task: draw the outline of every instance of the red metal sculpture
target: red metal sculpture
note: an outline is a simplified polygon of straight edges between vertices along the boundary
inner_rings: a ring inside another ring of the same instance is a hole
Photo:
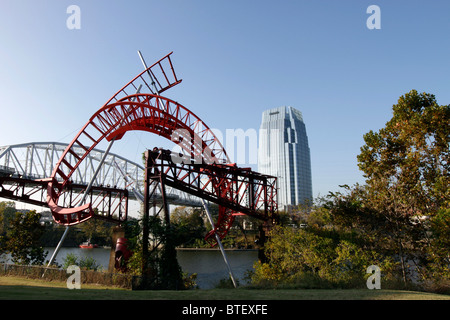
[[[115,269],[125,272],[128,270],[127,262],[132,255],[133,254],[128,248],[128,240],[125,238],[118,238],[116,242],[115,253]]]
[[[245,214],[270,223],[277,221],[277,197],[276,178],[258,173],[246,168],[240,168],[233,164],[196,164],[192,161],[180,162],[170,150],[156,149],[152,151],[148,151],[150,175],[154,181],[177,189],[215,203],[219,205],[219,215],[215,228],[208,233],[206,240],[212,245],[216,245],[215,233],[221,239],[226,235],[234,220],[235,216]]]
[[[276,211],[276,186],[274,182],[270,182],[270,196],[267,195],[267,185],[259,191],[253,180],[245,180],[246,187],[250,199],[249,206],[232,206],[241,195],[242,189],[233,189],[237,183],[233,177],[243,170],[231,164],[221,143],[205,123],[192,112],[177,102],[160,95],[164,91],[180,83],[175,73],[170,57],[170,53],[137,76],[120,90],[102,107],[93,115],[64,151],[53,171],[47,187],[47,202],[56,222],[65,225],[72,225],[80,223],[94,216],[94,206],[90,202],[69,208],[60,205],[62,197],[71,183],[71,177],[75,170],[86,157],[102,140],[113,141],[121,139],[127,131],[142,130],[157,134],[175,142],[182,148],[189,159],[200,159],[195,170],[188,173],[197,172],[199,181],[185,182],[190,178],[174,176],[182,182],[174,183],[174,187],[189,189],[185,184],[192,186],[200,181],[200,175],[207,177],[209,186],[214,192],[214,197],[220,205],[219,216],[215,229],[208,235],[207,240],[216,232],[222,238],[226,234],[234,219],[234,215],[240,211],[266,220],[270,217],[266,213],[271,211],[271,217]],[[265,213],[259,215],[256,196],[266,209]],[[206,197],[208,187],[194,193],[198,196]],[[83,156],[74,151],[75,148],[84,150]],[[150,93],[141,93],[142,87],[146,87]],[[251,176],[251,171],[247,170],[246,174]],[[180,164],[174,163],[172,169]],[[76,158],[76,163],[69,160]]]

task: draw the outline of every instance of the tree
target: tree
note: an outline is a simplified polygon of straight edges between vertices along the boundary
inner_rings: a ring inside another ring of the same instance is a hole
[[[0,236],[5,235],[7,231],[10,227],[10,222],[14,217],[16,211],[15,207],[15,203],[11,201],[12,202],[0,202]]]
[[[11,228],[7,235],[6,249],[11,253],[13,263],[29,265],[27,264],[42,265],[46,255],[44,252],[40,239],[44,232],[44,228],[40,223],[40,214],[33,210],[25,213],[17,212],[11,223]]]
[[[287,226],[277,226],[272,229],[269,240],[265,246],[265,252],[268,259],[268,263],[256,263],[255,272],[252,278],[254,284],[271,284],[280,285],[287,284],[302,287],[347,287],[351,286],[364,287],[365,283],[364,278],[367,267],[373,264],[381,265],[386,273],[390,271],[386,259],[374,251],[366,249],[348,240],[317,234],[316,230],[306,229],[298,229]]]
[[[184,245],[182,246],[191,245],[200,242],[203,240],[206,230],[203,219],[201,215],[201,210],[194,208],[190,208],[182,207],[176,207],[171,214],[171,226],[177,230],[174,235],[175,239],[175,245],[177,246]]]
[[[425,215],[434,213],[441,208],[448,207],[450,203],[449,175],[450,155],[450,106],[438,106],[434,96],[426,93],[419,94],[414,90],[399,98],[397,105],[393,105],[393,118],[377,133],[371,131],[364,135],[365,144],[361,149],[361,153],[358,157],[359,167],[365,174],[367,184],[376,189],[380,184],[386,189],[397,186],[404,203],[408,206],[409,213]]]
[[[428,260],[429,262],[427,270],[431,277],[440,281],[445,281],[450,282],[450,274],[449,270],[450,262],[450,255],[449,251],[450,245],[450,208],[445,210],[439,210],[430,220],[430,246],[427,247]]]
[[[7,243],[7,238],[6,236],[7,232],[10,228],[10,224],[13,218],[14,218],[14,214],[16,211],[14,202],[0,202],[0,257],[4,254],[6,254],[8,250],[6,245]]]
[[[449,248],[432,248],[427,232],[431,229],[430,221],[436,221],[435,217],[438,212],[447,212],[450,205],[450,176],[449,167],[450,152],[449,148],[450,138],[450,107],[438,105],[434,95],[426,93],[419,94],[416,90],[412,91],[399,98],[398,103],[393,106],[393,118],[387,122],[385,127],[376,132],[371,131],[364,135],[365,144],[357,158],[359,167],[364,173],[366,180],[366,200],[365,205],[378,214],[384,221],[384,233],[401,260],[404,281],[406,282],[407,272],[407,261],[413,261],[419,273],[424,274],[420,267],[426,267],[430,262],[430,250],[445,251],[448,257]],[[449,234],[440,234],[440,240],[434,239],[433,244],[448,243]]]
[[[343,186],[347,191],[332,193],[318,205],[314,205],[305,219],[308,227],[303,230],[275,228],[265,247],[270,262],[256,265],[254,280],[291,281],[308,273],[325,280],[349,282],[355,279],[359,283],[367,265],[377,265],[382,271],[383,283],[395,284],[400,279],[409,284],[412,268],[408,264],[413,264],[417,273],[425,280],[431,279],[440,284],[442,289],[446,289],[445,281],[450,281],[450,199],[449,178],[450,111],[448,106],[439,106],[432,94],[419,94],[414,90],[401,97],[393,108],[393,116],[379,132],[371,131],[364,136],[365,143],[358,158],[358,164],[366,179],[366,185]]]
[[[406,263],[400,264],[395,262],[393,257],[400,257],[400,261],[406,261],[404,252],[399,251],[398,247],[401,233],[397,233],[396,229],[404,225],[405,221],[396,220],[396,223],[392,223],[392,218],[383,211],[379,211],[373,206],[369,189],[367,185],[361,186],[357,184],[353,187],[345,186],[346,192],[329,193],[328,200],[324,205],[329,214],[328,216],[330,228],[329,235],[336,239],[349,242],[360,250],[367,252],[372,252],[372,259],[367,261],[382,268],[384,280],[393,280],[394,282],[401,277],[405,283],[406,267]]]
[[[89,220],[78,225],[77,229],[81,231],[83,237],[85,237],[84,241],[88,240],[95,244],[104,245],[109,244],[111,241],[112,235],[111,237],[112,229],[112,223],[103,220],[97,219],[89,219]]]

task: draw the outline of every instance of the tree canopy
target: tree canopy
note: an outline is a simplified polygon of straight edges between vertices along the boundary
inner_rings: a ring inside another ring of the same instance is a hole
[[[257,265],[254,278],[259,281],[272,279],[285,280],[304,278],[306,273],[330,281],[342,279],[356,279],[365,273],[365,268],[374,263],[381,268],[385,281],[388,277],[405,285],[417,282],[438,284],[450,290],[450,183],[449,160],[450,130],[450,110],[448,105],[438,105],[434,95],[413,90],[399,98],[393,109],[392,118],[377,132],[370,130],[364,137],[364,144],[357,158],[359,167],[366,179],[365,185],[343,186],[347,191],[332,193],[314,206],[305,218],[307,229],[275,229],[266,247],[266,254],[272,258],[272,262]]]
[[[45,229],[40,223],[40,214],[33,210],[25,213],[20,212],[16,212],[15,217],[11,222],[11,228],[9,229],[5,238],[6,240],[5,247],[11,254],[12,261],[15,263],[28,265],[29,264],[41,265],[44,261],[46,255],[40,241]]]
[[[364,173],[367,185],[374,191],[379,192],[381,198],[397,196],[399,201],[397,209],[401,207],[405,214],[412,215],[425,215],[434,214],[438,209],[449,207],[450,197],[450,190],[449,186],[450,176],[449,168],[450,162],[450,109],[448,105],[441,106],[437,103],[434,95],[426,93],[419,94],[416,90],[412,91],[400,97],[397,104],[393,106],[393,118],[387,122],[385,127],[376,132],[370,131],[364,135],[365,144],[357,158],[359,167]],[[388,190],[392,191],[390,196]]]

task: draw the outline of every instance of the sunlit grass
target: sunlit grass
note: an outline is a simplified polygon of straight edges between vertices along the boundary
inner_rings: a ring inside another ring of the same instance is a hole
[[[93,285],[82,285],[81,289],[67,289],[65,282],[48,282],[43,280],[29,279],[17,277],[0,277],[0,299],[10,299],[15,300],[24,299],[28,300],[39,299],[72,300],[145,300],[157,299],[162,300],[235,300],[284,300],[450,300],[450,296],[428,293],[411,291],[354,289],[340,290],[316,289],[262,290],[241,288],[233,289],[189,290],[180,291],[160,290],[136,291]]]

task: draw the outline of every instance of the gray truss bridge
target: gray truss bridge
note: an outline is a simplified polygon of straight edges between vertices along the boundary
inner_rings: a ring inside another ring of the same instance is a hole
[[[143,201],[144,166],[112,153],[105,154],[103,150],[93,149],[82,165],[78,166],[72,176],[72,180],[63,198],[63,206],[68,207],[76,207],[80,201],[90,181],[93,181],[88,200],[96,204],[97,212],[96,217],[119,223],[126,220],[128,200]],[[47,207],[47,178],[51,176],[53,170],[65,149],[67,148],[67,144],[56,142],[32,142],[0,147],[0,197],[40,206]],[[166,197],[169,203],[176,205],[201,206],[200,200],[193,196],[172,188],[167,188]],[[77,155],[83,154],[84,150],[74,148],[75,154],[68,156],[75,162]],[[154,200],[159,203],[161,197],[160,193],[155,193]]]

